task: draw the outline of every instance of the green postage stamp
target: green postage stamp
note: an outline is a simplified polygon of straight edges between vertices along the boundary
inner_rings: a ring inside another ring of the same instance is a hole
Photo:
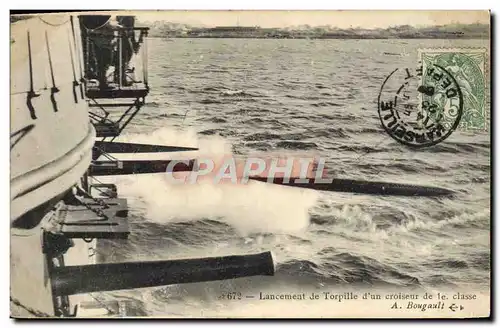
[[[450,75],[454,77],[462,92],[463,102],[463,114],[458,129],[468,131],[487,131],[489,127],[490,116],[489,103],[489,88],[487,64],[488,57],[486,48],[430,48],[428,49],[420,49],[418,52],[419,61],[422,63],[424,71],[430,65],[438,65],[448,71]]]

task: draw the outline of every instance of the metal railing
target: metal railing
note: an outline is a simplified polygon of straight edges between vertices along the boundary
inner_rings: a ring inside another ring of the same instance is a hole
[[[103,29],[88,31],[83,35],[85,76],[87,81],[95,79],[99,80],[99,86],[93,86],[89,84],[89,88],[102,88],[108,84],[108,79],[107,72],[110,67],[114,67],[113,77],[112,82],[114,87],[121,89],[133,86],[138,83],[143,83],[146,89],[148,87],[147,56],[147,44],[145,41],[149,28],[143,27],[135,27],[131,28],[120,27],[112,29]],[[142,70],[142,80],[137,80],[138,70]],[[138,63],[134,68],[129,66],[133,59]]]

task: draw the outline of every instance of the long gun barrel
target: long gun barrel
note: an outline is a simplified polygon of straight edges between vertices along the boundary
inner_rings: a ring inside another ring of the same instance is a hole
[[[142,262],[131,262],[89,265],[56,267],[52,268],[52,289],[55,296],[69,295],[93,292],[158,286],[174,284],[210,281],[221,280],[260,275],[274,275],[274,264],[270,251],[258,254],[194,259]]]

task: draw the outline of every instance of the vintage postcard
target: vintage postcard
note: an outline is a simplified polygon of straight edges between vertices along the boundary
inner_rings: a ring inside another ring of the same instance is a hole
[[[491,314],[491,242],[490,11],[124,11],[11,15],[10,136],[11,177],[10,222],[10,302],[12,318],[113,318],[488,318]]]

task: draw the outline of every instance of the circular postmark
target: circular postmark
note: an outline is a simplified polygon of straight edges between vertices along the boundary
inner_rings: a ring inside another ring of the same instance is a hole
[[[434,145],[448,138],[458,126],[463,112],[463,97],[459,85],[453,76],[441,66],[430,63],[427,67],[396,69],[389,74],[382,85],[378,99],[378,112],[381,123],[385,130],[392,138],[401,143],[413,147],[424,147]]]

